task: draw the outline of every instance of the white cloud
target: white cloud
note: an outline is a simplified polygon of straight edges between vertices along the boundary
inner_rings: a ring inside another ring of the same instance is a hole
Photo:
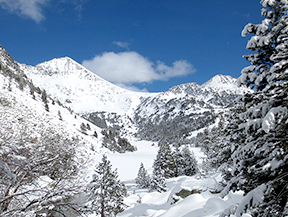
[[[173,67],[170,67],[166,65],[163,62],[159,61],[157,63],[156,71],[161,73],[161,79],[159,80],[165,80],[174,77],[178,77],[182,76],[195,72],[195,70],[191,64],[188,61],[184,60],[178,60],[173,63]]]
[[[112,43],[122,48],[124,48],[128,50],[129,50],[129,45],[131,44],[127,42],[115,41],[113,42]]]
[[[128,51],[126,52],[118,53],[110,52],[106,52],[101,55],[97,55],[92,59],[83,61],[82,65],[101,77],[107,80],[116,84],[120,84],[147,83],[152,82],[156,80],[168,80],[169,78],[183,76],[195,72],[195,70],[191,64],[188,61],[184,60],[175,61],[172,67],[165,65],[165,63],[159,61],[155,64],[144,57],[138,53],[133,51]]]
[[[0,0],[0,5],[2,8],[7,10],[11,12],[12,13],[16,13],[16,14],[28,17],[32,19],[36,22],[38,23],[44,19],[45,18],[43,14],[42,7],[45,6],[48,1],[51,1],[49,0]]]

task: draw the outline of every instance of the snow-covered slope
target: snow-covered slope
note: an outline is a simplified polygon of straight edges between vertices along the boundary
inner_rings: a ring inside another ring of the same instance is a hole
[[[218,75],[215,76],[201,86],[195,83],[182,84],[171,88],[169,91],[161,93],[142,93],[129,91],[119,87],[101,78],[85,68],[81,65],[68,57],[64,57],[41,63],[34,67],[23,64],[20,64],[20,68],[24,71],[27,76],[32,79],[34,83],[41,87],[46,89],[51,96],[55,97],[78,113],[101,111],[114,112],[119,114],[130,113],[145,99],[150,98],[164,98],[168,99],[176,98],[180,98],[188,95],[198,100],[208,101],[218,94],[223,95],[223,98],[243,94],[249,91],[247,88],[237,86],[236,79],[230,76]]]
[[[215,76],[200,86],[202,87],[211,88],[215,90],[224,91],[224,90],[234,94],[244,94],[252,90],[250,90],[245,87],[239,87],[237,83],[237,79],[234,78],[228,75],[222,75],[220,74]]]
[[[68,106],[77,113],[100,111],[115,112],[120,114],[129,113],[131,108],[138,103],[139,98],[137,93],[131,92],[110,83],[99,77],[68,57],[64,57],[39,64],[36,67],[20,64],[20,68],[24,71],[27,76],[33,80],[33,82],[42,88],[46,89],[51,96],[61,101],[64,105]]]
[[[102,150],[101,145],[101,129],[93,125],[89,122],[76,114],[66,107],[57,103],[49,97],[47,98],[48,112],[40,93],[36,92],[37,86],[32,88],[32,84],[27,77],[19,67],[18,63],[0,46],[0,123],[0,141],[3,135],[9,135],[9,137],[17,139],[27,136],[33,138],[35,141],[40,139],[45,135],[51,134],[51,137],[60,134],[63,140],[67,139],[77,141],[74,148],[77,150],[77,158],[79,162],[85,159],[85,161],[90,160],[86,150],[92,149],[98,152]],[[80,127],[82,123],[91,125],[89,130],[83,133]],[[43,92],[45,90],[39,88],[39,91]],[[97,132],[98,138],[94,137]]]

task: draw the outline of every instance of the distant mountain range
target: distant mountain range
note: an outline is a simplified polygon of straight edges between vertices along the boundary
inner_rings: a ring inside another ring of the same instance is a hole
[[[229,76],[221,75],[217,75],[202,85],[194,83],[183,84],[175,86],[164,92],[154,93],[133,92],[119,87],[101,78],[67,56],[42,63],[35,66],[28,66],[24,64],[19,64],[19,68],[38,86],[46,90],[51,97],[60,101],[61,103],[97,126],[101,128],[113,129],[123,134],[135,135],[136,138],[156,141],[163,139],[172,142],[189,140],[192,131],[197,130],[211,124],[215,123],[218,116],[228,109],[232,101],[237,97],[252,90],[242,87],[238,87],[236,79]]]

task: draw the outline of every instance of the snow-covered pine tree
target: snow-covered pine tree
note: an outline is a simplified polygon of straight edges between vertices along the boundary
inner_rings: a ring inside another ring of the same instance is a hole
[[[149,191],[153,191],[164,192],[166,191],[166,181],[164,175],[164,171],[160,169],[161,170],[155,170],[154,168],[153,172],[149,188]]]
[[[118,213],[123,211],[125,205],[123,201],[127,193],[127,190],[123,182],[118,179],[117,169],[113,171],[111,163],[107,158],[107,156],[103,155],[102,160],[96,167],[92,182],[91,182],[89,187],[90,191],[90,199],[92,202],[92,209],[96,214],[102,216],[100,217],[114,216]]]
[[[184,175],[184,173],[183,168],[185,167],[185,163],[181,150],[180,152],[180,148],[179,145],[176,145],[175,150],[173,153],[173,155],[175,162],[175,175],[174,173],[175,177],[176,177]]]
[[[250,66],[246,67],[242,70],[242,74],[239,79],[240,82],[249,86],[256,87],[259,91],[266,87],[266,86],[287,80],[287,75],[288,73],[286,69],[288,68],[287,57],[288,53],[287,48],[288,44],[287,33],[287,24],[288,20],[287,15],[287,0],[261,0],[261,4],[263,5],[261,16],[265,17],[261,24],[252,24],[250,23],[246,25],[242,32],[242,36],[244,37],[248,34],[254,34],[248,42],[246,48],[256,53],[244,56],[251,64]]]
[[[86,133],[87,129],[86,125],[82,122],[80,125],[81,132]]]
[[[184,146],[182,150],[181,151],[179,147],[176,147],[174,152],[173,154],[175,161],[175,177],[184,175],[189,176],[195,175],[198,171],[198,167],[197,162],[193,153],[191,152],[187,146]]]
[[[231,130],[229,134],[235,140],[231,149],[231,156],[230,160],[232,163],[231,177],[227,179],[228,183],[226,190],[231,189],[245,191],[245,197],[236,209],[236,216],[240,216],[249,208],[254,216],[283,216],[287,211],[288,183],[288,120],[288,16],[287,12],[288,6],[287,0],[262,0],[261,3],[263,5],[262,14],[265,18],[261,24],[247,24],[241,35],[245,36],[250,33],[255,35],[248,41],[247,48],[257,53],[245,56],[247,60],[251,62],[251,66],[244,68],[238,82],[257,89],[256,93],[242,97],[242,103],[244,111],[238,115],[238,127]],[[237,118],[232,122],[236,123]]]
[[[149,188],[150,184],[150,177],[142,162],[141,161],[140,167],[138,171],[138,174],[136,179],[136,183],[139,188]]]
[[[194,153],[189,150],[188,146],[185,146],[182,150],[182,154],[184,162],[183,175],[189,176],[193,176],[194,175],[198,172],[198,165],[196,159],[194,155]]]
[[[41,94],[41,98],[44,103],[45,109],[45,110],[49,112],[48,100],[47,97],[48,99],[47,94],[45,89],[44,89]]]
[[[175,163],[173,155],[171,150],[170,145],[165,142],[159,142],[158,146],[159,146],[158,152],[155,160],[154,161],[153,168],[153,172],[150,185],[150,191],[154,191],[155,190],[161,192],[166,191],[166,183],[165,178],[170,178],[175,176]]]
[[[170,149],[170,145],[165,142],[159,142],[158,146],[159,146],[158,152],[155,160],[153,166],[153,170],[156,171],[163,171],[163,176],[166,178],[170,178],[175,176],[174,172],[175,170],[175,163],[171,148]]]

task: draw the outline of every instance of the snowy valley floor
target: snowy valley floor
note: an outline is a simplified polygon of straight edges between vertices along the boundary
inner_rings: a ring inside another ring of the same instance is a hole
[[[200,176],[199,174],[191,177],[181,176],[183,177],[172,178],[167,180],[167,191],[163,193],[153,192],[149,192],[145,189],[139,189],[136,187],[135,180],[141,162],[142,162],[150,175],[152,172],[152,166],[157,153],[158,148],[156,144],[152,146],[152,142],[142,141],[135,141],[132,144],[137,146],[138,150],[133,153],[118,154],[112,153],[106,153],[114,168],[117,168],[119,177],[126,185],[128,189],[128,197],[125,198],[125,204],[128,205],[127,209],[123,212],[117,215],[120,217],[139,217],[143,216],[156,217],[214,217],[218,216],[232,205],[240,202],[243,197],[242,192],[230,193],[225,198],[221,198],[219,193],[215,193],[218,183],[222,179],[219,173],[207,176]],[[190,148],[194,153],[200,167],[205,156],[200,150],[200,148]],[[175,194],[179,192],[183,189],[196,192],[194,193],[184,199],[183,199]],[[100,153],[93,156],[94,162],[98,162],[102,156]],[[244,214],[243,217],[251,217],[247,214]],[[91,169],[91,176],[93,173],[92,166]],[[91,217],[96,215],[90,215]]]

